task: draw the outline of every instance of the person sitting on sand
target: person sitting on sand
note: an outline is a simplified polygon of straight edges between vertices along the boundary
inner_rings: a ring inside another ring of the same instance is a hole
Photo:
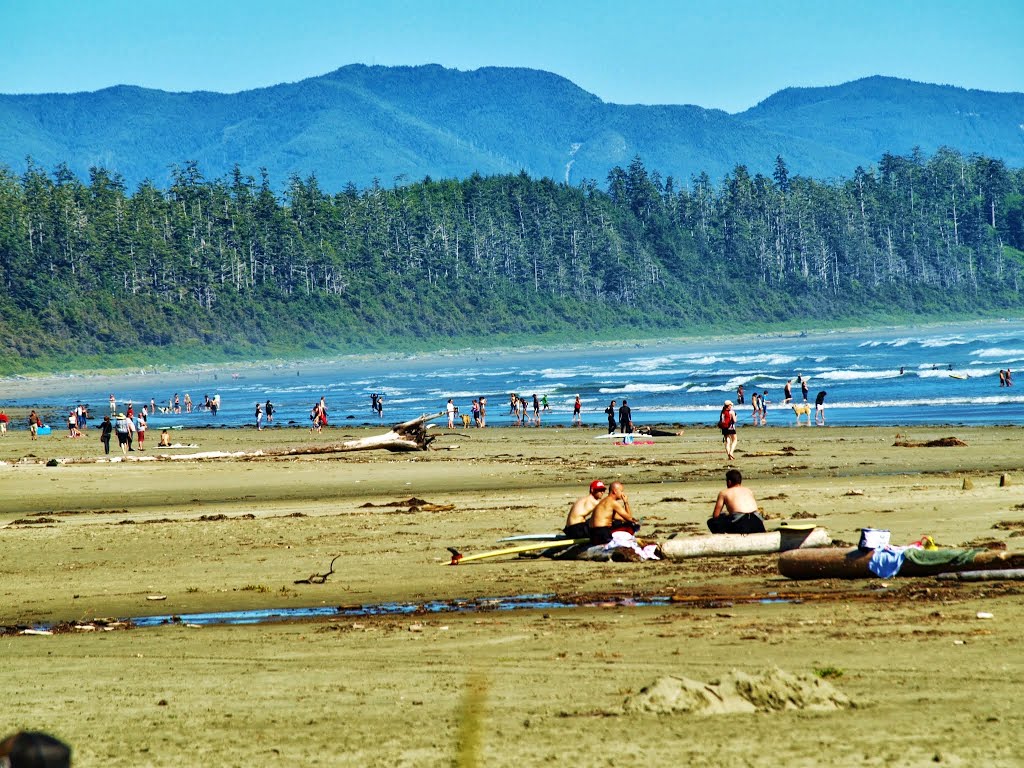
[[[0,744],[0,765],[16,768],[71,768],[71,749],[65,744],[46,733],[21,731],[6,738]]]
[[[639,522],[634,518],[622,482],[616,481],[611,484],[608,493],[595,507],[590,520],[590,540],[593,545],[601,545],[606,544],[612,540],[612,533],[617,530],[627,530],[633,534],[639,527]]]
[[[742,476],[739,470],[731,469],[726,472],[726,489],[718,494],[712,516],[706,522],[711,533],[752,533],[765,532],[763,519],[758,511],[757,503],[753,494],[748,488],[742,485]]]
[[[170,447],[171,443],[169,431],[165,429],[161,431],[160,440],[159,438],[158,447]]]
[[[574,502],[570,509],[563,531],[569,538],[589,538],[590,534],[587,523],[607,489],[605,484],[598,478],[590,484],[589,493]]]

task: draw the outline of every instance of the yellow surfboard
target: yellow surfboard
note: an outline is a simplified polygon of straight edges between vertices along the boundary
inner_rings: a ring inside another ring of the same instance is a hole
[[[588,538],[579,538],[554,541],[533,542],[516,546],[470,555],[463,555],[452,547],[448,548],[452,555],[450,565],[456,565],[466,562],[551,548],[564,548],[575,545],[589,542]]]

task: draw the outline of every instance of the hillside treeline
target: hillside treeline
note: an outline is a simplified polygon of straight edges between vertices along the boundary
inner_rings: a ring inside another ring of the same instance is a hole
[[[647,170],[640,159],[610,172],[605,189],[590,181],[574,187],[523,174],[436,181],[326,193],[314,177],[290,179],[281,198],[265,173],[258,180],[237,170],[226,178],[206,179],[194,163],[175,168],[168,190],[145,183],[131,193],[117,176],[95,167],[86,183],[63,167],[48,171],[31,163],[22,177],[0,169],[0,347],[6,372],[115,357],[137,361],[155,353],[161,361],[400,348],[455,343],[519,346],[539,335],[577,339],[698,329],[751,330],[776,322],[805,326],[844,320],[892,320],[1019,310],[1024,269],[1024,173],[993,159],[943,150],[931,157],[885,155],[876,166],[829,183],[790,175],[781,157],[771,178],[738,167],[718,182],[704,175],[681,182]]]

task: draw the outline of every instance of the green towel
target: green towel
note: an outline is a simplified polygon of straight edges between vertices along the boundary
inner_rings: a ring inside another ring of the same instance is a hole
[[[971,564],[977,554],[985,552],[985,549],[941,549],[929,550],[914,548],[907,548],[904,553],[905,559],[919,566],[930,566],[953,565],[959,566]]]

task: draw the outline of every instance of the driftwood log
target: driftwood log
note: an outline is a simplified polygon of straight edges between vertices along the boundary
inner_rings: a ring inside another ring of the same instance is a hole
[[[784,552],[780,555],[779,568],[781,575],[791,579],[816,579],[837,578],[844,579],[877,578],[868,565],[875,550],[824,548],[820,549],[796,549]],[[1024,567],[1024,553],[997,551],[986,551],[976,555],[970,564],[964,565],[941,564],[929,565],[918,565],[908,560],[904,562],[898,573],[899,577],[918,577],[958,571],[985,571],[1017,568]]]
[[[388,433],[351,440],[338,444],[314,445],[278,450],[239,451],[234,452],[209,451],[190,454],[150,454],[145,456],[115,457],[116,461],[194,461],[220,459],[253,459],[326,454],[382,449],[394,452],[424,451],[429,449],[436,436],[428,434],[431,420],[445,415],[445,410],[434,414],[426,414],[415,419],[394,425]],[[77,458],[52,460],[58,465],[65,464],[96,463],[110,459]]]
[[[666,558],[674,560],[698,557],[719,556],[734,556],[767,554],[803,548],[824,547],[831,545],[832,541],[825,529],[818,527],[811,529],[781,529],[769,532],[746,534],[713,534],[668,540],[660,546]]]
[[[333,453],[382,449],[395,452],[422,451],[429,450],[431,443],[437,438],[428,434],[431,425],[427,422],[445,415],[445,410],[437,413],[424,415],[412,420],[394,425],[388,433],[343,442],[339,444],[298,448],[281,451],[266,452],[262,455],[275,456],[282,456]]]

